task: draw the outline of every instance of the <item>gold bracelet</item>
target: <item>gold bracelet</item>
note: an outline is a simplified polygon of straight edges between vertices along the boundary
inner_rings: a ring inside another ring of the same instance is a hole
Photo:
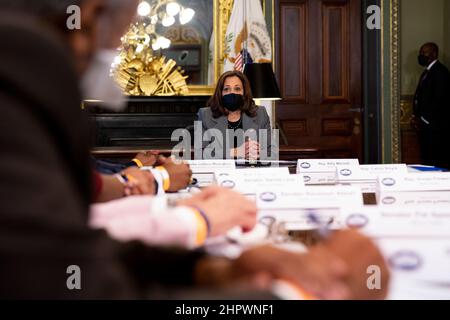
[[[164,191],[168,191],[170,187],[170,177],[167,171],[163,166],[160,166],[155,168],[155,169],[159,170],[160,174],[161,172],[163,183],[163,187]]]
[[[142,168],[143,166],[143,164],[139,159],[135,158],[131,161],[133,162],[139,167],[137,168]]]
[[[195,208],[190,208],[193,213],[196,220],[197,229],[196,240],[196,246],[200,246],[204,244],[208,236],[209,231],[208,227],[208,223],[205,218],[199,210]]]
[[[282,279],[276,279],[276,285],[278,286],[282,286],[289,289],[291,291],[295,293],[297,299],[306,300],[318,300],[320,299],[316,296],[310,293],[297,284],[292,282],[292,281],[281,278]]]

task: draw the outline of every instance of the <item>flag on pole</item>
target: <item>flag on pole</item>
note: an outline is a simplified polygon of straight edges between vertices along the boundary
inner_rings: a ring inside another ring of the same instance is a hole
[[[243,57],[241,52],[240,52],[235,59],[234,70],[236,70],[242,72],[243,70]]]
[[[253,60],[251,56],[247,50],[245,49],[243,49],[237,56],[235,60],[234,69],[235,70],[242,72],[243,72],[243,70],[244,64],[248,64],[253,63]]]
[[[224,71],[230,71],[236,69],[242,71],[244,63],[250,63],[254,62],[258,63],[271,62],[272,56],[271,40],[268,32],[261,5],[260,0],[240,0],[234,2],[232,11],[225,38],[225,54]]]

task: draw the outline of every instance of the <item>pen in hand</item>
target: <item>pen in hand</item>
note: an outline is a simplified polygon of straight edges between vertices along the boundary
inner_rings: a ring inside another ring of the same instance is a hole
[[[332,231],[329,226],[334,222],[334,218],[333,217],[326,223],[322,222],[315,210],[308,210],[307,217],[308,221],[317,227],[316,233],[317,233],[320,239],[320,240],[324,240],[330,238]]]

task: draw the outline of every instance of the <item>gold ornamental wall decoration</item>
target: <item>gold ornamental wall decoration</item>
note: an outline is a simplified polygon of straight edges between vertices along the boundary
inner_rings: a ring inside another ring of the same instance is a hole
[[[162,96],[185,95],[189,93],[188,87],[186,81],[189,76],[184,76],[184,70],[177,66],[175,61],[171,59],[166,61],[166,57],[161,55],[155,55],[152,46],[151,36],[154,31],[154,26],[141,23],[137,23],[132,25],[128,31],[122,38],[122,45],[119,49],[119,54],[116,58],[112,66],[112,75],[116,81],[126,94],[133,96]]]

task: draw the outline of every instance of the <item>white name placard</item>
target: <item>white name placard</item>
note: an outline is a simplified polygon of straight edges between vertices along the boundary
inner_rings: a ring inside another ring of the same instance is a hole
[[[271,167],[267,168],[245,168],[233,170],[215,170],[215,176],[218,180],[221,177],[229,175],[237,175],[243,177],[257,177],[262,176],[266,177],[281,176],[290,176],[289,167]]]
[[[356,203],[362,206],[362,195],[360,189],[350,186],[328,187],[330,186],[319,186],[315,187],[307,187],[303,190],[295,190],[291,188],[260,188],[256,194],[256,202],[259,210],[258,214],[259,218],[268,217],[278,222],[283,222],[289,230],[306,230],[317,229],[317,225],[309,219],[309,213],[314,212],[323,225],[327,225],[330,229],[335,229],[341,208],[347,203]]]
[[[233,160],[189,160],[185,162],[187,162],[193,172],[213,172],[217,170],[233,170],[236,168],[235,161]]]
[[[338,178],[339,182],[356,181],[366,181],[371,180],[376,182],[378,175],[393,175],[391,174],[400,175],[407,174],[408,172],[407,166],[403,164],[395,164],[393,165],[360,165],[356,167],[346,166],[336,166],[336,171]]]
[[[400,206],[448,206],[450,209],[450,191],[425,191],[421,192],[390,192],[380,193],[379,198],[378,205],[387,207]]]
[[[299,159],[297,165],[297,173],[326,172],[331,172],[335,173],[336,168],[337,166],[358,167],[359,165],[359,159]]]
[[[389,266],[392,273],[392,279],[396,281],[401,281],[404,290],[406,291],[409,285],[416,288],[421,287],[421,291],[434,289],[440,291],[437,289],[445,287],[447,292],[447,297],[450,297],[450,293],[448,289],[450,282],[450,238],[432,239],[434,238],[418,238],[414,239],[410,238],[399,239],[395,239],[385,238],[387,239],[376,240]],[[394,298],[403,298],[398,296]],[[396,291],[401,288],[396,288]]]
[[[237,191],[246,194],[256,194],[256,190],[259,188],[271,189],[273,188],[291,190],[302,190],[305,188],[302,175],[298,175],[280,174],[276,175],[272,174],[240,174],[241,169],[234,173],[216,173],[215,180],[216,184],[219,186]]]
[[[355,205],[363,205],[363,200],[361,190],[354,186],[315,186],[313,187],[305,187],[304,189],[294,190],[286,188],[260,188],[257,192],[257,204],[259,209],[287,209],[310,208],[314,209],[325,208],[338,208],[344,205],[354,204]]]
[[[427,191],[450,191],[450,173],[446,172],[439,173],[412,173],[405,175],[378,175],[378,190],[380,193],[389,192],[404,192]]]
[[[316,172],[304,173],[300,173],[303,177],[303,178],[305,185],[333,185],[337,183],[336,171],[330,171],[328,172]]]
[[[408,172],[408,167],[404,164],[390,164],[388,165],[361,165],[359,166],[360,170],[367,173],[376,175],[385,174],[407,174]]]
[[[193,173],[193,178],[197,180],[197,186],[201,187],[205,187],[210,185],[214,183],[214,175],[216,171],[225,170],[230,171],[235,170],[236,166],[234,160],[190,160],[186,161],[189,165]]]
[[[433,207],[426,206],[406,207],[372,207],[347,208],[343,208],[340,219],[343,227],[358,229],[362,232],[372,237],[425,237],[446,236],[450,237],[450,207],[441,207],[437,206]]]
[[[264,210],[266,209],[259,210],[258,215],[259,221],[272,221],[278,223],[282,223],[284,228],[287,230],[304,231],[311,230],[315,230],[319,227],[316,221],[311,221],[309,215],[312,209],[300,208],[296,209],[282,209],[276,210],[270,209]],[[314,209],[313,211],[320,224],[334,230],[340,228],[337,224],[340,213],[340,208],[322,208],[320,209]]]

